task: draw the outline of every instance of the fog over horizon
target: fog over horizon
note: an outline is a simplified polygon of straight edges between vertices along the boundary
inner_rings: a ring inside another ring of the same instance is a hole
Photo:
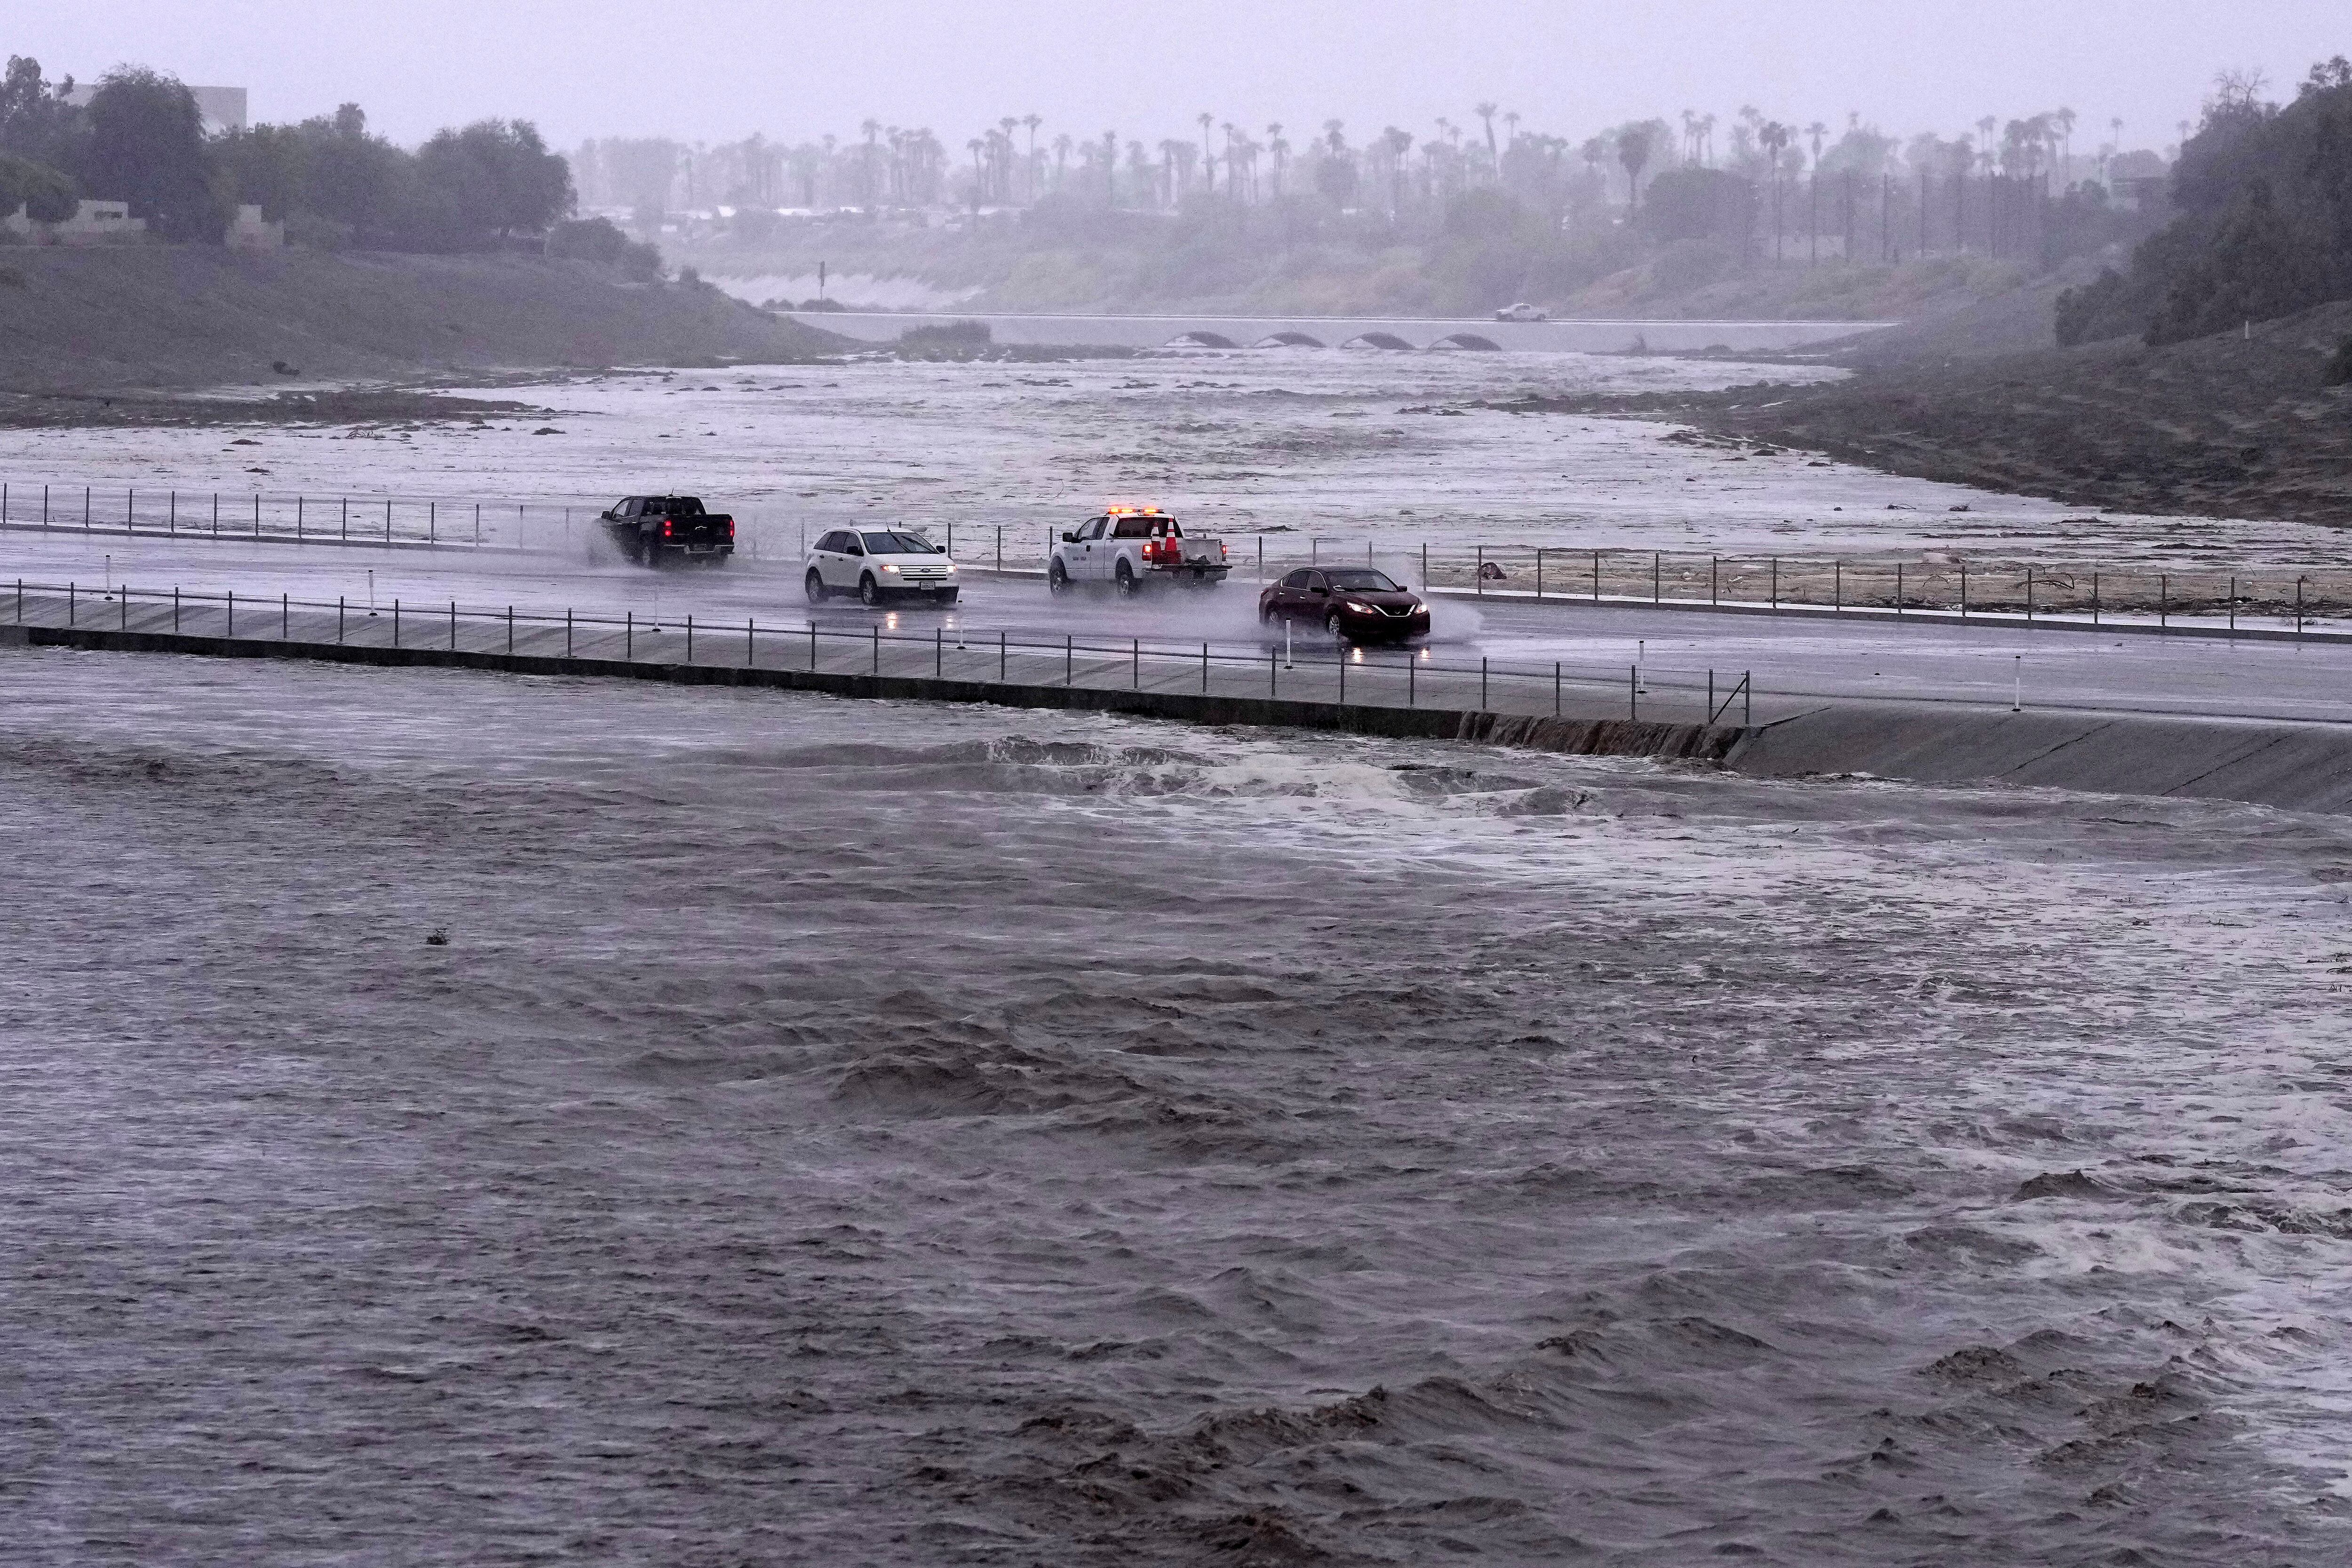
[[[1053,134],[1189,135],[1201,113],[1252,127],[1281,120],[1302,131],[1336,117],[1359,135],[1390,123],[1424,133],[1440,118],[1469,123],[1475,103],[1492,100],[1534,125],[1573,131],[1690,110],[1729,117],[1748,103],[1773,117],[1843,125],[1850,114],[1896,133],[1963,132],[1979,120],[2070,108],[2102,137],[2120,119],[2123,147],[2168,147],[2223,70],[2259,71],[2285,98],[2315,60],[2352,50],[2341,4],[2270,0],[2257,8],[2194,0],[2152,5],[2086,0],[2063,10],[2011,0],[1889,5],[1859,0],[1630,7],[1581,4],[1292,4],[1248,15],[1192,0],[1143,4],[875,0],[861,8],[691,0],[654,10],[602,0],[521,0],[494,7],[433,0],[321,7],[259,0],[230,8],[187,0],[123,0],[22,16],[8,27],[7,52],[37,57],[49,76],[90,80],[121,64],[143,64],[196,83],[247,87],[254,121],[295,121],[357,100],[376,131],[412,144],[443,126],[492,115],[533,121],[555,147],[614,134],[709,142],[760,132],[784,141],[853,135],[866,119],[932,129],[951,142],[1009,115],[1038,114]]]

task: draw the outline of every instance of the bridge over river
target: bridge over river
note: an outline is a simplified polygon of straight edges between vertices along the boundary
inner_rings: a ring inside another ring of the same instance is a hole
[[[1098,345],[1130,348],[1288,346],[1402,351],[1433,349],[1602,353],[1691,352],[1717,348],[1740,352],[1788,352],[1893,325],[1877,321],[1738,321],[1581,319],[1524,322],[1475,319],[1374,317],[856,311],[780,311],[807,324],[850,338],[879,342],[895,341],[908,329],[962,321],[984,322],[999,343]]]

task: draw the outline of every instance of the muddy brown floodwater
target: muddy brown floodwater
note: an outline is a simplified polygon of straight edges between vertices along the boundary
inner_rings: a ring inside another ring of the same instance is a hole
[[[0,839],[9,874],[0,1000],[0,1330],[7,1346],[0,1524],[16,1562],[1073,1563],[2312,1563],[2345,1560],[2352,826],[2219,804],[1740,779],[1496,751],[710,690],[22,650],[0,656]]]

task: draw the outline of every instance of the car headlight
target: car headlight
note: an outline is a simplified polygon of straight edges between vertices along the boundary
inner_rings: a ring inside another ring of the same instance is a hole
[[[1342,607],[1352,614],[1368,615],[1376,613],[1370,605],[1353,601],[1345,601]]]
[[[950,574],[954,573],[957,569],[956,563],[951,561],[944,563],[945,570]]]
[[[896,573],[900,569],[895,563],[882,563],[879,567],[884,573]]]

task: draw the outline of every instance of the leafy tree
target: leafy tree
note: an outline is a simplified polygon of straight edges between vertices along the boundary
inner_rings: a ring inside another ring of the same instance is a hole
[[[587,260],[617,268],[635,276],[652,280],[662,274],[662,257],[653,245],[632,241],[620,228],[601,216],[582,220],[559,223],[550,231],[547,249],[550,256]]]
[[[2261,100],[2259,78],[2232,74],[2221,79],[2196,133],[2184,143],[2171,180],[2175,221],[2137,247],[2127,273],[2112,273],[2059,300],[2060,342],[2084,342],[2141,329],[2151,345],[2179,341],[2301,310],[2322,301],[2352,296],[2352,65],[2336,58],[2315,68],[2295,101],[2283,109]]]
[[[1652,132],[1645,126],[1629,126],[1619,133],[1616,149],[1619,160],[1627,174],[1629,182],[1629,209],[1639,205],[1639,183],[1641,172],[1649,160],[1652,149]]]
[[[438,132],[417,153],[416,164],[431,223],[446,225],[459,244],[478,244],[492,238],[542,231],[572,208],[575,200],[567,163],[548,150],[532,123],[492,119],[478,121],[460,130]]]
[[[193,93],[175,78],[143,68],[121,68],[104,77],[87,109],[90,134],[76,172],[94,197],[127,201],[134,216],[146,218],[155,231],[169,240],[219,240],[229,216],[202,128],[202,118]]]
[[[27,216],[37,222],[54,223],[71,217],[79,206],[73,180],[58,170],[32,161],[0,153],[0,216],[24,207]]]
[[[38,60],[26,57],[10,57],[0,80],[0,150],[60,170],[76,163],[77,142],[84,129],[82,114],[68,100],[75,84],[70,77],[52,85],[44,79]]]

